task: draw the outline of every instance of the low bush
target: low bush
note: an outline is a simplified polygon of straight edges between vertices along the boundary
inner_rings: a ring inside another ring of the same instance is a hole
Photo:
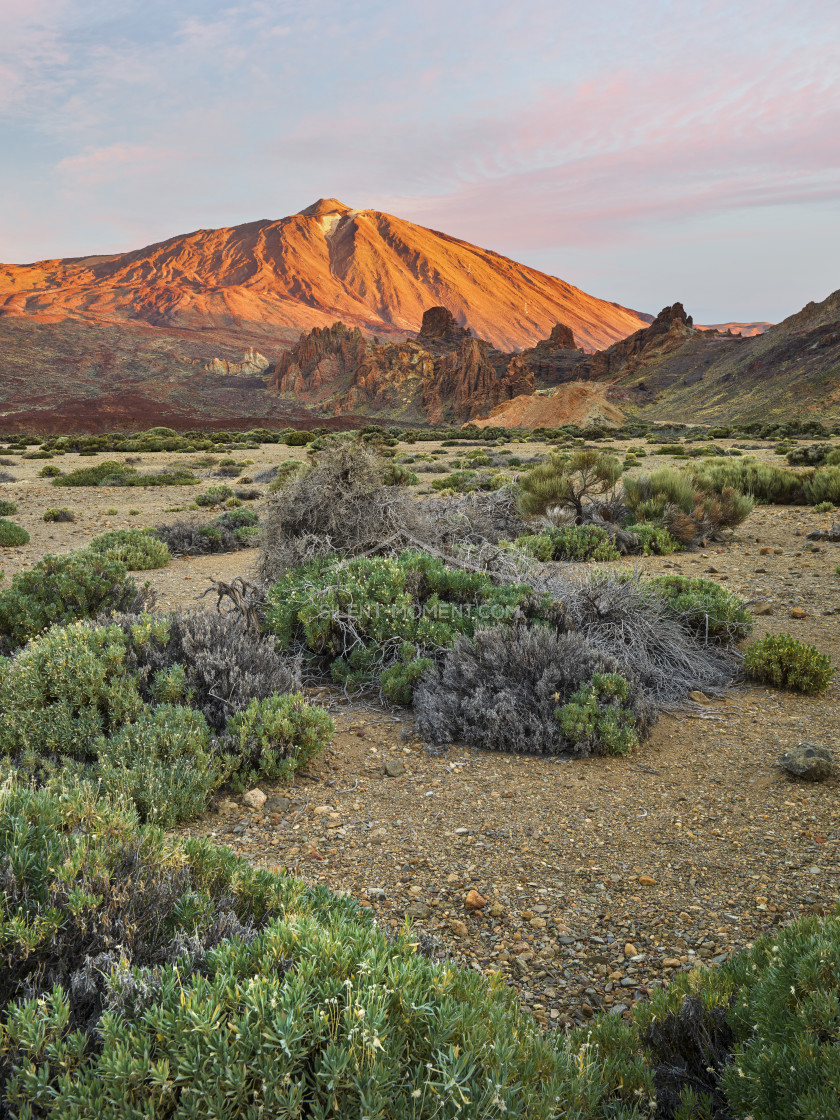
[[[15,514],[18,508],[16,503],[8,499],[0,498],[0,517],[8,517]]]
[[[805,502],[813,505],[829,503],[836,505],[840,504],[840,466],[826,466],[816,471],[812,479],[805,482],[803,490]]]
[[[440,652],[452,646],[459,633],[471,635],[479,624],[510,617],[530,597],[527,587],[494,584],[488,575],[448,568],[441,560],[420,552],[404,552],[396,558],[362,558],[345,562],[323,559],[300,567],[273,586],[267,597],[266,626],[284,649],[300,648],[337,682],[354,689],[376,684],[391,703],[409,704],[416,683]]]
[[[316,439],[316,435],[312,432],[304,430],[296,430],[288,433],[283,440],[286,446],[294,447],[295,446],[305,446],[311,443]]]
[[[296,460],[288,460],[278,466],[263,471],[254,476],[254,482],[269,481],[269,493],[275,493],[282,489],[293,478],[309,466]]]
[[[744,652],[744,672],[748,679],[790,690],[810,694],[823,692],[832,681],[835,671],[828,656],[820,653],[814,646],[798,640],[787,634],[778,634],[767,636],[749,645]]]
[[[50,464],[46,464],[38,473],[41,478],[54,478],[62,476],[62,471],[56,465]]]
[[[158,526],[153,530],[154,534],[167,548],[170,554],[175,557],[203,555],[238,551],[242,544],[233,531],[225,525],[212,522],[201,526],[185,521],[178,521],[171,524]]]
[[[42,520],[45,522],[64,522],[68,523],[75,522],[75,514],[69,509],[65,507],[50,507],[43,513]]]
[[[170,841],[125,807],[94,801],[87,787],[61,796],[16,789],[5,795],[0,823],[0,857],[12,870],[0,906],[5,945],[3,966],[4,1058],[0,1106],[6,1114],[50,1120],[119,1120],[131,1116],[200,1116],[208,1120],[246,1120],[254,1115],[446,1120],[459,1116],[544,1120],[560,1115],[639,1116],[634,1102],[650,1096],[649,1076],[638,1058],[622,1059],[620,1074],[594,1065],[581,1039],[572,1046],[558,1045],[520,1008],[514,992],[473,972],[429,959],[404,932],[390,939],[355,902],[283,875],[262,871],[204,840]]]
[[[803,486],[808,476],[750,458],[744,458],[737,462],[723,462],[709,463],[697,468],[696,479],[700,484],[719,493],[726,489],[734,490],[758,500],[775,504],[802,504],[804,496]]]
[[[297,692],[301,688],[300,659],[277,651],[273,638],[255,633],[238,614],[201,611],[192,613],[176,612],[163,616],[122,616],[114,620],[123,630],[126,642],[126,665],[136,677],[144,701],[188,703],[202,714],[213,731],[222,731],[233,716],[251,703],[274,695]]]
[[[134,468],[122,462],[107,460],[90,467],[80,468],[65,475],[53,478],[52,485],[66,487],[89,486],[116,487],[186,485],[196,484],[199,480],[190,472],[181,468],[149,474],[141,474]]]
[[[29,543],[30,537],[28,532],[21,526],[5,518],[0,518],[0,547],[18,547]]]
[[[549,755],[563,754],[626,753],[648,733],[653,713],[637,682],[621,675],[617,661],[576,634],[558,634],[546,626],[495,627],[477,632],[474,637],[460,636],[438,670],[430,670],[416,688],[414,700],[418,732],[430,742],[438,744],[455,740],[486,749]]]
[[[835,507],[834,503],[829,501],[824,501],[814,505],[814,512],[819,513],[827,513],[833,511]]]
[[[194,501],[197,506],[205,508],[210,508],[223,505],[229,500],[235,497],[234,492],[229,486],[226,485],[210,486],[207,490],[195,495]]]
[[[675,575],[665,575],[652,578],[652,584],[662,592],[670,609],[684,625],[704,640],[722,641],[730,644],[739,641],[751,632],[753,625],[752,618],[744,603],[733,593],[711,580]]]
[[[625,531],[632,534],[637,538],[639,551],[645,556],[654,555],[669,555],[684,548],[683,543],[675,539],[664,526],[658,525],[651,522],[642,522],[634,524],[626,525]]]
[[[319,710],[311,709],[300,696],[277,696],[276,691],[298,683],[293,662],[274,653],[270,640],[246,636],[241,619],[210,621],[192,616],[158,617],[123,617],[104,626],[81,622],[51,628],[3,664],[0,674],[0,705],[5,715],[0,727],[0,753],[10,758],[18,771],[41,782],[72,779],[97,781],[107,795],[130,797],[143,818],[165,827],[204,811],[211,793],[228,779],[236,789],[261,777],[277,778],[303,764],[331,738],[332,722]],[[213,739],[205,710],[223,735]]]
[[[90,551],[121,562],[128,571],[149,570],[166,566],[171,561],[168,546],[151,531],[132,529],[121,529],[108,532],[92,539],[87,546]]]
[[[516,546],[540,561],[607,561],[619,559],[620,554],[615,545],[613,536],[605,529],[591,525],[570,525],[557,528],[549,527],[542,530],[539,534],[519,536],[516,541]]]
[[[272,695],[251,701],[247,708],[239,710],[230,722],[222,744],[233,756],[231,786],[236,789],[244,789],[260,778],[271,780],[283,778],[302,768],[328,745],[334,733],[334,722],[324,710],[307,704],[301,693],[291,695]]]
[[[126,574],[126,567],[119,562],[98,554],[81,550],[58,556],[47,555],[31,569],[14,575],[8,588],[0,592],[0,651],[18,647],[49,626],[66,624],[75,620],[92,618],[101,613],[138,609],[148,597]]]

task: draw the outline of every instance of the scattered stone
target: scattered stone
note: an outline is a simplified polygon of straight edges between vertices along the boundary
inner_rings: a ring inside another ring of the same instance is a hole
[[[465,908],[470,911],[478,911],[482,909],[486,906],[486,899],[482,897],[478,891],[473,888],[467,892],[465,899]]]
[[[491,904],[488,911],[491,916],[496,917],[500,917],[505,914],[505,909],[503,905],[497,901]]]
[[[794,608],[790,610],[789,615],[790,618],[800,620],[808,618],[808,614],[804,609],[800,608]]]
[[[644,874],[639,876],[637,880],[640,885],[646,886],[650,886],[655,885],[656,879],[650,875]]]
[[[265,804],[267,800],[266,794],[257,787],[243,794],[241,799],[244,806],[255,809],[261,809]]]
[[[696,703],[705,704],[709,704],[711,699],[699,690],[694,690],[689,693],[689,699]]]
[[[462,921],[457,919],[450,920],[450,928],[454,935],[461,938],[465,938],[469,935],[469,930],[466,924]]]
[[[283,814],[291,807],[292,803],[290,799],[282,796],[274,796],[267,798],[263,809],[268,813],[272,813]]]
[[[801,742],[781,756],[780,762],[781,766],[792,775],[807,781],[823,781],[832,774],[834,766],[834,760],[830,751],[823,746],[806,742]]]
[[[768,604],[760,604],[751,608],[753,616],[772,616],[774,613],[774,609],[772,605]]]
[[[431,908],[424,902],[417,898],[409,903],[405,910],[406,916],[423,920],[428,918],[431,912]]]
[[[627,942],[624,947],[624,956],[627,958],[635,957],[638,951],[634,944]]]
[[[404,776],[406,772],[406,768],[403,762],[398,759],[387,759],[382,766],[382,772],[384,776],[394,778]]]

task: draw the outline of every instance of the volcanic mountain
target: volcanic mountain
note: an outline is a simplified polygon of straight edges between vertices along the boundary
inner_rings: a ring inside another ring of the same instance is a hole
[[[218,230],[200,230],[125,254],[44,261],[29,265],[0,265],[0,314],[26,316],[45,324],[70,317],[88,322],[142,323],[179,332],[203,332],[263,349],[291,344],[301,331],[342,321],[367,332],[399,336],[419,330],[424,309],[443,304],[459,323],[500,349],[515,350],[544,338],[558,321],[571,327],[578,345],[598,350],[642,327],[649,319],[618,305],[595,298],[565,282],[455,238],[374,210],[354,210],[334,199],[320,200],[297,214],[275,221],[266,220]]]
[[[265,371],[307,330],[328,328],[339,319],[351,328],[395,342],[414,336],[428,307],[444,305],[462,329],[508,352],[532,345],[561,321],[572,329],[576,346],[591,350],[607,346],[644,326],[651,318],[589,295],[563,281],[457,239],[374,210],[354,210],[333,199],[322,200],[287,218],[183,235],[130,253],[42,261],[27,265],[0,265],[0,429],[137,426],[163,422],[180,427],[258,418],[276,424],[308,425],[316,421],[292,396],[267,389]],[[351,422],[346,404],[340,423]]]

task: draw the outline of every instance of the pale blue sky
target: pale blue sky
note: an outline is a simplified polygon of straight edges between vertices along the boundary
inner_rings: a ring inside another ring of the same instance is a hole
[[[517,258],[605,297],[649,312],[680,298],[698,321],[777,319],[840,287],[840,9],[835,0],[520,0],[516,5],[489,0],[244,2],[234,5],[202,0],[0,0],[0,260],[12,262],[131,249],[189,230],[285,216],[326,195],[355,207],[384,209]]]

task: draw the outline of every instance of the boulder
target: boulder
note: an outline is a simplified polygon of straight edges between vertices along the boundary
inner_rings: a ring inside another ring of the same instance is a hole
[[[821,745],[805,742],[801,742],[781,756],[780,765],[790,774],[803,780],[810,781],[823,781],[832,774],[834,767],[834,760],[830,751]]]

